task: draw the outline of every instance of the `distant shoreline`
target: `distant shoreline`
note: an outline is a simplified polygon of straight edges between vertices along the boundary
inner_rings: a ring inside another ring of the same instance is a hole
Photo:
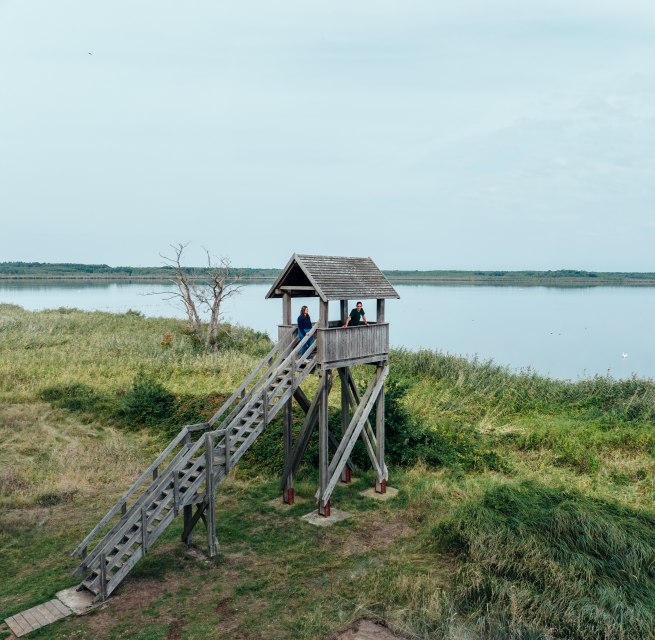
[[[551,271],[410,271],[388,270],[384,272],[392,284],[495,286],[537,286],[574,288],[579,287],[617,286],[624,287],[655,287],[655,273],[633,272],[592,272],[567,270]],[[150,268],[110,267],[104,265],[48,264],[40,263],[0,263],[0,282],[9,283],[126,283],[150,283],[157,284],[169,282],[175,277],[171,270],[164,268]],[[276,269],[235,268],[234,272],[238,275],[243,284],[272,283],[280,271]],[[206,278],[206,269],[190,269],[192,280],[201,281]]]

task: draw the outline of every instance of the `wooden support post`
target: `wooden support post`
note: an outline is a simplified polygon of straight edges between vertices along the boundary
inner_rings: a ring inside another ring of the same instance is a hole
[[[206,522],[208,541],[208,550],[210,558],[214,558],[217,553],[217,546],[215,512],[214,471],[213,438],[210,433],[205,433],[206,477],[206,501],[207,505],[206,512]]]
[[[289,293],[283,293],[283,325],[292,325],[291,317],[292,319],[291,306],[291,297]]]
[[[376,323],[385,323],[385,299],[377,299],[377,308]]]
[[[340,303],[340,319],[342,326],[346,321],[348,317],[348,300],[341,300]]]
[[[329,499],[325,504],[322,499],[326,493],[329,480],[328,433],[328,372],[324,369],[321,373],[321,394],[319,404],[319,474],[320,484],[318,500],[318,513],[323,516],[328,517],[330,514],[330,504]]]
[[[284,461],[285,469],[290,467],[292,451],[293,451],[292,434],[292,398],[290,398],[285,405],[284,438]],[[283,491],[283,502],[290,505],[294,503],[294,488],[293,471],[286,476]]]
[[[385,444],[385,395],[384,386],[382,386],[377,397],[376,408],[376,446],[377,444],[376,456],[379,468],[384,470]],[[380,479],[376,478],[375,489],[376,492],[382,494],[386,493],[386,478]],[[376,373],[378,380],[383,374],[384,370],[384,366],[377,366]]]
[[[339,370],[339,374],[341,385],[341,423],[342,427],[340,436],[343,438],[350,422],[350,414],[349,391],[346,382],[349,370],[347,367]],[[346,464],[341,474],[341,481],[344,483],[351,483],[351,468]]]
[[[184,505],[183,510],[183,524],[184,524],[182,536],[182,541],[188,546],[186,547],[191,547],[192,543],[192,530],[193,526],[192,522],[193,518],[193,504]]]
[[[324,328],[328,327],[329,316],[329,312],[328,301],[320,300],[319,311],[319,327]]]

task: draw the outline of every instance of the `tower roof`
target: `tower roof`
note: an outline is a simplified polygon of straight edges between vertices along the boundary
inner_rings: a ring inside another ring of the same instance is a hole
[[[375,264],[371,258],[308,255],[294,254],[280,274],[266,295],[266,298],[278,298],[287,293],[294,297],[306,297],[317,296],[326,301],[332,300],[367,299],[387,299],[400,297],[379,268]]]

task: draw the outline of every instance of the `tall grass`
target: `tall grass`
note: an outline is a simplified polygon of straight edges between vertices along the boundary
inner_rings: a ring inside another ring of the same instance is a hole
[[[480,418],[490,411],[497,415],[523,414],[533,411],[556,412],[583,412],[589,416],[625,421],[655,421],[655,382],[635,378],[616,380],[607,376],[599,376],[575,382],[550,379],[531,371],[515,373],[490,361],[472,360],[428,350],[414,352],[402,349],[392,351],[391,360],[395,374],[403,377],[427,379],[447,388],[452,402],[465,402],[468,415]]]
[[[652,638],[655,633],[655,514],[626,507],[614,502],[590,498],[574,490],[527,481],[492,486],[478,497],[463,504],[435,529],[435,540],[440,548],[459,554],[463,564],[458,576],[456,593],[460,606],[476,619],[481,631],[488,637],[545,637],[592,639]]]

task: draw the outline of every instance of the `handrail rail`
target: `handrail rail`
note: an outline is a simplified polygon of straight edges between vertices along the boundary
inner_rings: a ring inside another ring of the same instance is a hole
[[[150,475],[163,461],[184,438],[189,432],[189,427],[185,426],[164,450],[159,455],[156,459],[132,485],[98,523],[93,529],[70,555],[75,556],[79,554],[97,534],[119,510],[136,491],[137,489],[141,487]]]
[[[219,410],[216,411],[212,417],[208,421],[208,423],[211,427],[218,419],[254,379],[261,370],[274,359],[275,352],[282,350],[282,341],[278,341],[268,354],[262,360],[256,368],[224,403]]]
[[[282,359],[276,361],[276,358],[268,358],[269,366],[268,368],[255,383],[247,393],[245,393],[240,401],[223,420],[220,428],[231,423],[234,419],[250,401],[257,391],[260,390],[264,382],[269,380],[270,376],[273,372],[277,371],[288,354],[285,355],[286,352],[293,349],[293,342],[281,348],[278,357]]]
[[[143,506],[142,504],[152,493],[154,489],[161,487],[162,484],[170,481],[170,476],[178,470],[178,463],[189,460],[198,450],[205,440],[200,438],[188,448],[180,450],[173,459],[166,469],[148,489],[148,490],[141,494],[125,515],[123,519],[119,520],[110,531],[103,536],[103,541],[108,538],[111,539],[126,526],[137,511]],[[100,550],[100,543],[97,544],[86,560],[86,564],[89,565],[96,559]]]
[[[278,342],[261,362],[232,395],[212,417],[208,422],[185,426],[157,458],[143,473],[113,506],[71,554],[73,557],[81,554],[88,545],[102,529],[119,511],[127,501],[145,482],[150,475],[183,439],[188,433],[212,426],[218,417],[220,417],[248,385],[281,348],[282,343]]]
[[[271,373],[272,374],[284,368],[309,340],[316,333],[317,326],[314,326],[292,350],[283,361],[279,363]],[[221,431],[225,432],[229,428],[232,423],[237,422],[248,408],[249,404],[246,404],[236,415],[229,420],[229,424],[222,423],[220,427],[212,433],[212,437],[214,437]],[[260,391],[270,380],[270,376],[266,379],[266,383],[262,384],[260,388],[257,388],[257,384],[250,392],[251,395],[254,395],[255,390]]]

